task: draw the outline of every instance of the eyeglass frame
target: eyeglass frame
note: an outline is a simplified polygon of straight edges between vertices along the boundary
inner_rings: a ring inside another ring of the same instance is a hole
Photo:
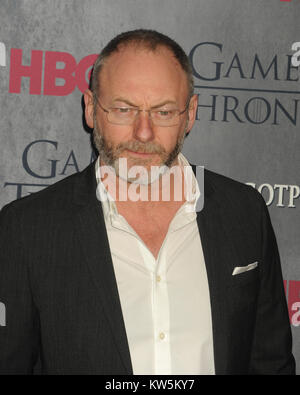
[[[148,112],[149,116],[149,118],[153,123],[153,119],[151,116],[151,111],[154,111],[150,109],[146,110],[147,109],[141,109],[134,107],[133,107],[137,112],[137,113],[133,119],[133,122],[128,124],[123,124],[111,122],[108,118],[108,114],[106,117],[108,122],[112,124],[119,125],[131,125],[133,124],[135,120],[141,112]],[[174,111],[179,111],[179,113],[172,118],[171,119],[178,117],[187,111],[188,108],[190,103],[191,98],[189,95],[185,109],[181,111],[177,109],[177,110]],[[110,112],[109,110],[115,108],[123,108],[121,107],[112,107],[108,109],[105,109],[101,104],[98,98],[99,97],[95,97],[96,101],[100,108],[107,114],[111,113]],[[176,124],[172,125],[156,125],[154,126],[167,127],[176,126],[179,124]]]

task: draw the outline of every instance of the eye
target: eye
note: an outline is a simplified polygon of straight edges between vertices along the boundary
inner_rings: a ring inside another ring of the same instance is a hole
[[[155,116],[161,119],[168,119],[172,118],[175,112],[175,110],[159,110],[155,111]]]
[[[164,110],[158,112],[160,116],[167,116],[172,112],[168,110],[162,111]]]
[[[120,108],[113,108],[113,110],[115,113],[122,114],[128,114],[132,112],[134,110],[131,108],[127,108],[124,107]]]

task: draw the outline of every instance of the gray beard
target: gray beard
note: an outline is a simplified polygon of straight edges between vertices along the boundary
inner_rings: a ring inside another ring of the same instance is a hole
[[[147,172],[147,177],[130,178],[124,171],[121,171],[119,164],[119,153],[117,148],[116,150],[111,146],[110,146],[103,136],[98,128],[97,123],[94,116],[94,121],[93,140],[96,147],[99,153],[100,157],[104,164],[111,167],[115,172],[117,176],[130,183],[135,183],[145,185],[150,184],[154,182],[169,170],[181,151],[183,146],[185,137],[187,131],[188,119],[183,133],[178,139],[174,148],[168,156],[166,160],[158,167],[157,171],[152,172],[152,171]]]

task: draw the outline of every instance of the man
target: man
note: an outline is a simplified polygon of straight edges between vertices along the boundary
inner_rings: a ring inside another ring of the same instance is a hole
[[[201,190],[195,166],[191,166],[181,152],[185,135],[189,133],[195,121],[198,97],[193,94],[192,73],[185,53],[173,40],[155,31],[137,30],[119,35],[105,47],[94,66],[91,89],[84,94],[86,122],[94,131],[94,140],[100,155],[96,162],[82,172],[67,178],[45,190],[8,205],[1,211],[0,300],[6,307],[6,325],[0,328],[0,373],[31,374],[39,355],[43,374],[295,374],[295,365],[291,350],[291,335],[277,246],[267,210],[262,197],[252,188],[205,170],[204,181],[204,208],[199,212],[195,209]],[[148,196],[154,192],[156,199],[135,199],[135,195]],[[189,183],[185,169],[193,169],[195,173]],[[195,195],[177,194],[190,187]],[[169,199],[164,199],[163,194],[167,187],[171,190]],[[139,172],[132,171],[138,165]]]

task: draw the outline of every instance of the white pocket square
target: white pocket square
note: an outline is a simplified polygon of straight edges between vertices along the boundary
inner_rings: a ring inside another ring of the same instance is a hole
[[[252,263],[246,266],[240,267],[235,267],[232,273],[233,276],[239,274],[249,271],[257,267],[258,266],[258,262],[253,262],[255,263]]]

